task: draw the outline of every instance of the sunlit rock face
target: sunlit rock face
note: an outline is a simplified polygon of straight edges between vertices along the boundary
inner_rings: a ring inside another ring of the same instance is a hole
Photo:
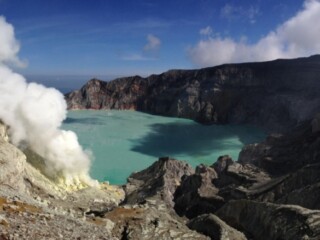
[[[205,123],[248,123],[257,124],[272,130],[287,130],[304,120],[311,118],[320,108],[320,97],[318,93],[320,89],[319,77],[320,73],[320,56],[316,55],[308,58],[301,58],[289,60],[279,60],[257,63],[231,64],[196,70],[173,70],[157,75],[152,75],[146,78],[137,77],[139,76],[117,79],[110,82],[105,82],[95,79],[91,80],[79,90],[69,93],[66,97],[69,109],[133,109],[161,115],[189,118]]]
[[[148,82],[145,81],[145,79],[138,76],[133,77],[125,78],[115,80],[108,83],[101,81],[97,79],[92,79],[85,85],[79,90],[67,94],[68,105],[69,109],[117,109],[121,110],[128,109],[137,110],[135,109],[140,109],[139,103],[145,95],[147,90]]]
[[[23,177],[25,168],[26,160],[26,156],[18,149],[14,146],[8,142],[7,127],[0,122],[0,184],[18,190],[16,191],[24,192],[25,190],[24,180]]]

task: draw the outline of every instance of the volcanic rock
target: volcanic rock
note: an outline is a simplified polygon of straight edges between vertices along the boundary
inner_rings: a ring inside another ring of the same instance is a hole
[[[253,237],[255,239],[265,240],[276,239],[319,239],[320,233],[320,210],[311,210],[293,205],[283,205],[245,200],[233,200],[224,205],[220,210],[216,212],[216,215],[227,223],[236,228],[245,232],[249,236]]]
[[[297,127],[293,129],[288,133],[283,135],[281,134],[271,134],[264,142],[257,144],[251,144],[244,147],[240,153],[239,158],[239,163],[249,163],[263,169],[274,176],[286,174],[299,169],[308,164],[312,164],[319,163],[320,155],[320,132],[314,130],[314,121],[309,120],[304,122]]]
[[[209,238],[199,233],[188,228],[185,224],[183,220],[178,218],[164,202],[155,201],[148,199],[145,204],[131,205],[125,205],[114,209],[106,214],[105,218],[109,219],[115,224],[112,231],[113,235],[120,239],[130,239],[134,240],[139,239],[179,239],[183,240],[186,239],[191,240],[195,239],[208,240]]]
[[[196,70],[172,70],[158,75],[154,75],[144,78],[137,76],[117,79],[109,82],[104,82],[97,79],[92,79],[79,90],[67,94],[66,98],[69,109],[131,109],[161,115],[188,118],[204,123],[216,123],[220,124],[231,123],[246,123],[258,125],[273,131],[283,131],[288,130],[307,119],[311,119],[320,109],[320,98],[319,94],[320,86],[319,76],[320,72],[320,54],[306,58],[290,59],[282,59],[273,61],[256,63],[229,64]]]
[[[157,197],[163,201],[170,206],[174,206],[173,202],[174,194],[181,181],[181,178],[186,175],[190,175],[195,172],[190,165],[185,162],[180,161],[166,157],[162,157],[146,169],[136,173],[131,174],[126,185],[124,189],[126,193],[125,203],[129,204],[141,203],[145,202],[147,198],[153,197]]]
[[[217,178],[217,175],[214,169],[203,165],[201,165],[196,168],[195,174],[188,176],[184,176],[181,184],[177,189],[174,196],[174,200],[175,204],[174,208],[177,213],[182,216],[187,216],[188,218],[192,218],[205,213],[210,213],[214,212],[225,203],[223,198],[218,195],[219,190],[213,184],[213,180]]]
[[[204,234],[211,237],[212,240],[227,240],[225,239],[234,240],[245,240],[247,239],[244,234],[233,228],[228,225],[218,217],[216,215],[212,214],[205,214],[197,217],[193,219],[188,222],[188,227]]]

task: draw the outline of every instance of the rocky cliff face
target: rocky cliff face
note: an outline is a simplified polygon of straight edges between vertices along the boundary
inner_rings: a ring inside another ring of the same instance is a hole
[[[289,129],[304,120],[311,118],[320,108],[320,97],[318,93],[320,89],[320,56],[316,55],[308,58],[304,58],[256,63],[231,64],[196,70],[173,70],[157,75],[152,75],[146,78],[142,78],[138,76],[118,79],[110,82],[105,82],[95,79],[91,80],[79,90],[70,93],[66,95],[69,109],[132,109],[162,115],[189,118],[204,123],[247,123],[256,124],[274,130],[282,130]]]

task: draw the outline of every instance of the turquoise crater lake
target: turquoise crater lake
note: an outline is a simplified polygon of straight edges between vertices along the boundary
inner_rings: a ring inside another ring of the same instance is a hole
[[[233,159],[237,159],[241,148],[246,144],[262,141],[266,134],[260,129],[255,127],[244,125],[212,125],[208,126],[199,124],[191,120],[178,118],[162,117],[134,111],[115,111],[117,110],[106,111],[78,110],[80,111],[69,111],[68,117],[63,124],[62,128],[66,130],[71,130],[77,133],[79,141],[84,148],[91,151],[95,157],[91,169],[91,176],[101,181],[108,181],[113,184],[124,184],[127,178],[132,172],[141,170],[149,166],[161,156],[170,156],[177,159],[187,161],[194,167],[201,163],[209,165],[216,161],[219,156],[229,154]]]

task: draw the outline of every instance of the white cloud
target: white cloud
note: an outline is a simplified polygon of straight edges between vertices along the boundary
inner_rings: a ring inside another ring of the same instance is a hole
[[[142,50],[139,52],[122,55],[119,56],[121,60],[128,61],[153,61],[158,59],[158,51],[160,48],[161,44],[161,40],[157,37],[152,34],[148,34],[147,37],[147,42],[143,49],[143,52]]]
[[[231,21],[233,20],[237,20],[240,18],[244,18],[242,19],[248,20],[252,23],[255,23],[256,21],[256,17],[259,15],[260,11],[258,7],[256,6],[251,6],[247,8],[244,8],[240,6],[236,6],[231,4],[227,4],[222,8],[220,13],[221,17],[225,18]]]
[[[144,47],[145,52],[146,51],[150,51],[159,49],[159,48],[161,44],[161,40],[157,37],[152,34],[149,34],[147,37],[147,43]]]
[[[213,31],[211,27],[209,26],[205,27],[207,28],[200,29],[199,33],[201,34],[199,35],[210,36],[213,32]]]
[[[155,58],[147,57],[140,54],[127,54],[129,55],[122,56],[121,59],[127,61],[149,61],[156,60]]]
[[[237,41],[231,38],[225,38],[219,37],[209,38],[205,40],[201,40],[194,46],[188,49],[189,55],[194,63],[199,66],[209,66],[232,62],[261,61],[270,60],[278,58],[292,58],[320,53],[320,23],[320,0],[305,0],[302,11],[300,11],[293,17],[282,24],[277,28],[269,33],[254,44],[250,44],[243,40]]]
[[[220,13],[223,18],[226,18],[230,20],[234,18],[235,16],[236,11],[237,13],[236,8],[235,6],[234,8],[234,6],[230,4],[227,4],[222,8]]]

